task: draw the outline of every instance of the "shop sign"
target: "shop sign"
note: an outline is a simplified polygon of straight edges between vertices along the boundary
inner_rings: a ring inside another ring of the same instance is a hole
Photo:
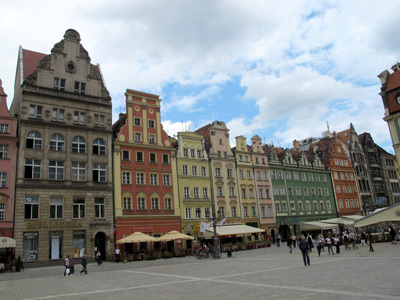
[[[147,227],[135,227],[133,228],[133,232],[141,232],[146,233],[144,232],[152,233],[153,231],[153,227],[149,227],[151,226]]]

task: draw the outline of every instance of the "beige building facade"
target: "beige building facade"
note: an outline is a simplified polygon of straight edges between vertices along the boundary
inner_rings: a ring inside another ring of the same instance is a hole
[[[85,252],[89,258],[94,258],[96,251],[100,251],[103,259],[110,259],[113,254],[114,237],[113,223],[112,166],[112,109],[110,96],[104,84],[99,65],[93,65],[87,51],[81,46],[79,33],[72,29],[68,29],[62,40],[54,45],[50,55],[46,55],[21,48],[19,54],[14,99],[10,109],[13,115],[18,115],[20,144],[18,156],[15,205],[15,223],[16,255],[21,257],[24,262],[34,264],[57,261],[68,255],[72,258],[80,258]]]

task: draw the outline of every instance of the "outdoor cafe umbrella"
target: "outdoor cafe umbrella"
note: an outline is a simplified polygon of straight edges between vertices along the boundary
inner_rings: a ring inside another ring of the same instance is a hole
[[[15,248],[16,246],[16,241],[14,239],[7,237],[0,237],[0,248]]]
[[[177,231],[171,231],[169,232],[157,239],[157,241],[166,242],[166,241],[181,240],[194,240],[194,237],[184,234],[181,233]]]
[[[116,242],[120,244],[127,243],[133,243],[150,242],[154,242],[158,241],[158,239],[148,235],[141,232],[135,232],[128,236],[121,239]]]

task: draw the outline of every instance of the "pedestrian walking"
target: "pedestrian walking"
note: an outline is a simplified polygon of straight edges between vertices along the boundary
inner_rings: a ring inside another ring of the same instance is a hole
[[[361,240],[361,246],[365,246],[366,244],[366,239],[367,237],[365,233],[364,229],[362,229],[360,234]]]
[[[120,259],[120,250],[118,246],[117,247],[115,250],[115,258],[117,263],[119,263]]]
[[[102,263],[101,255],[100,251],[97,251],[96,256],[96,261],[99,267]]]
[[[305,267],[306,265],[310,266],[309,248],[309,245],[305,237],[303,235],[302,240],[299,245],[299,248],[301,251]]]
[[[388,228],[389,234],[391,241],[392,244],[396,244],[396,233],[394,228],[394,224],[393,223],[390,227],[389,225],[389,230]]]
[[[280,247],[281,236],[279,232],[276,236],[276,243],[277,247]]]
[[[313,239],[311,235],[309,233],[307,236],[307,241],[309,245],[309,249],[310,253],[312,252],[313,244]]]
[[[322,248],[323,248],[324,243],[324,239],[321,233],[320,235],[318,235],[316,243],[316,247],[318,252],[319,257],[320,256]]]
[[[332,247],[332,241],[330,233],[326,239],[326,244],[328,248],[328,252],[329,256],[331,252],[333,256],[334,255]]]
[[[338,235],[336,233],[335,236],[333,239],[333,243],[336,248],[336,254],[340,254],[340,239]]]
[[[296,235],[293,234],[291,238],[292,238],[293,247],[296,248],[297,240],[297,239]]]
[[[350,251],[349,244],[349,237],[347,231],[344,231],[342,238],[344,246],[345,246],[345,252],[348,248]]]
[[[86,254],[83,254],[83,255],[82,259],[81,264],[83,267],[81,271],[80,270],[80,274],[85,273],[85,274],[89,273],[87,271],[87,261]]]
[[[373,241],[373,237],[371,231],[369,231],[368,234],[368,242],[370,247],[369,251],[372,252],[374,252],[374,249],[372,245]]]
[[[358,249],[358,247],[356,245],[356,237],[354,231],[352,230],[349,235],[349,239],[350,243],[352,246],[353,250]],[[350,247],[349,248],[350,250]]]
[[[64,277],[68,276],[66,275],[70,276],[72,275],[71,273],[70,266],[69,255],[67,255],[64,260],[65,271],[64,272]]]
[[[289,253],[292,253],[292,240],[290,236],[289,236],[287,240],[287,246],[289,247],[290,251]]]

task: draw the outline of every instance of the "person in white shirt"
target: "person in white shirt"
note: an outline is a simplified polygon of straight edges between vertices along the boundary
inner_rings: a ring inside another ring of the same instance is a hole
[[[333,256],[334,255],[332,247],[332,242],[330,233],[326,239],[325,239],[327,247],[328,247],[328,253],[330,256],[331,251]]]

